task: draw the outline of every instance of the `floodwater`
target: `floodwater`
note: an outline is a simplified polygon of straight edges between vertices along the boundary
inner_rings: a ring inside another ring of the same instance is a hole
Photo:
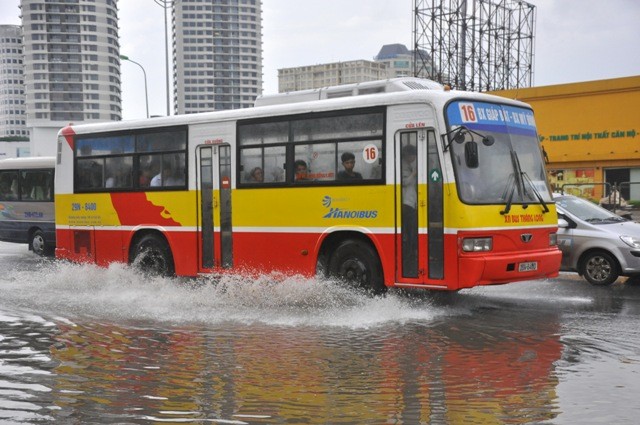
[[[120,264],[107,269],[37,259],[21,245],[0,244],[0,424],[157,424],[161,423],[276,424],[634,424],[640,415],[640,286],[620,282],[608,288],[593,287],[570,273],[555,279],[468,290],[451,296],[393,292],[382,298],[370,298],[330,282],[274,275],[251,278],[228,276],[217,280],[149,279]]]

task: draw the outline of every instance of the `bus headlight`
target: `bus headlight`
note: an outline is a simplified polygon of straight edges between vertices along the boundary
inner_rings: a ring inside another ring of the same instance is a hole
[[[549,246],[557,246],[558,244],[557,233],[550,233],[549,236]]]
[[[491,251],[492,249],[492,238],[464,238],[462,242],[462,250],[466,252],[470,252]]]

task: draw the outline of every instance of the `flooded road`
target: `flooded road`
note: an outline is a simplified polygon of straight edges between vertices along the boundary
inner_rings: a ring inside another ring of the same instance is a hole
[[[0,244],[0,424],[138,424],[161,423],[268,424],[558,424],[636,424],[640,411],[640,285],[619,283],[607,288],[593,287],[570,273],[555,279],[468,290],[449,296],[393,292],[383,298],[370,298],[326,281],[267,275],[252,279],[230,276],[215,280],[149,279],[122,265],[107,269],[39,260],[20,245]]]

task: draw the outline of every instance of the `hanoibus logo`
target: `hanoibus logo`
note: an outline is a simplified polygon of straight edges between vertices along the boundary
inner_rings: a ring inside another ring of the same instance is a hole
[[[353,210],[337,207],[331,207],[332,203],[336,201],[348,201],[348,199],[333,199],[329,196],[324,196],[322,200],[322,205],[330,210],[322,218],[329,219],[373,219],[377,218],[378,212],[377,210]]]

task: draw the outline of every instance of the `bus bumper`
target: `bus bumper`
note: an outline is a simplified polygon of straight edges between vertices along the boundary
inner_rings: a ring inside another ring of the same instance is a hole
[[[484,255],[463,257],[459,260],[458,275],[459,289],[482,285],[500,284],[525,280],[531,280],[554,277],[558,276],[562,254],[557,248],[541,251],[532,251],[516,255]],[[531,264],[535,263],[535,270],[531,270]]]

